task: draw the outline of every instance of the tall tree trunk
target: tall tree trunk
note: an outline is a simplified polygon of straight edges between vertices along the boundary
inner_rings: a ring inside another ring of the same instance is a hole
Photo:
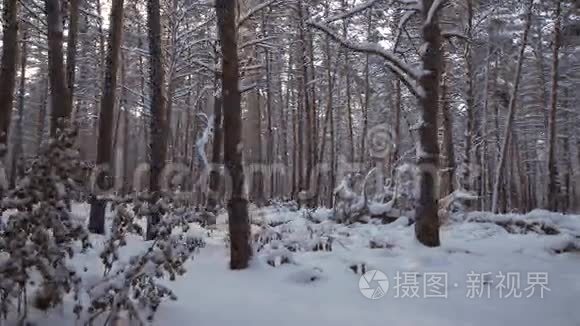
[[[520,85],[525,50],[527,46],[528,36],[531,25],[533,4],[534,4],[534,0],[530,0],[529,2],[525,28],[519,53],[517,64],[516,74],[514,78],[514,88],[511,94],[508,111],[508,115],[504,133],[504,137],[502,145],[498,164],[496,168],[496,172],[492,197],[492,213],[498,213],[498,203],[500,187],[503,181],[503,175],[505,167],[508,149],[510,142],[510,137],[515,116],[517,98]]]
[[[267,130],[266,153],[267,175],[265,180],[268,180],[269,188],[266,193],[268,198],[272,199],[275,193],[274,188],[274,179],[275,177],[273,168],[274,164],[274,145],[275,137],[274,133],[272,117],[274,107],[273,106],[273,96],[270,73],[270,68],[268,68],[267,75],[267,99],[266,112]],[[266,56],[267,66],[270,67],[270,57],[269,52]]]
[[[394,82],[394,95],[395,99],[394,108],[395,112],[394,117],[394,129],[393,150],[391,162],[390,167],[394,174],[394,170],[399,159],[399,154],[400,141],[401,137],[400,133],[402,106],[401,82],[398,77]],[[369,88],[368,83],[368,76],[366,77],[367,81],[366,80],[367,85],[366,88]],[[368,70],[367,72],[364,74],[368,74]]]
[[[346,80],[346,97],[347,115],[349,143],[350,147],[349,154],[349,161],[353,163],[355,162],[355,148],[354,139],[353,124],[352,107],[351,84],[350,63],[348,51],[347,49],[344,49],[344,72]],[[348,20],[345,19],[343,22],[343,37],[346,38],[347,36],[348,24]],[[342,0],[342,6],[343,10],[346,10],[347,2],[346,0]]]
[[[556,148],[558,143],[557,138],[557,117],[558,95],[559,63],[559,56],[561,41],[561,0],[556,0],[556,15],[555,19],[552,60],[551,90],[549,114],[548,137],[548,160],[547,165],[548,171],[547,190],[547,209],[554,211],[558,209],[557,205],[559,192],[559,184],[556,157]]]
[[[439,195],[441,198],[446,196],[454,191],[455,161],[453,137],[453,115],[451,111],[451,105],[448,93],[448,82],[447,64],[446,59],[444,59],[443,66],[444,75],[442,76],[441,93],[441,102],[443,133],[443,145],[444,157],[445,157],[441,183],[442,187]]]
[[[471,42],[466,42],[465,48],[464,59],[466,63],[465,78],[467,79],[466,102],[467,102],[466,111],[466,122],[464,156],[462,171],[461,185],[464,190],[470,190],[472,185],[471,180],[471,167],[472,145],[474,138],[475,121],[474,106],[475,102],[474,97],[474,73],[472,49]],[[468,21],[467,36],[471,41],[473,30],[473,0],[467,0],[467,9]]]
[[[422,37],[425,44],[425,50],[422,56],[423,68],[427,73],[421,75],[419,83],[426,93],[419,100],[420,111],[422,122],[418,130],[419,136],[417,162],[419,169],[419,195],[416,212],[415,234],[418,241],[427,246],[433,247],[440,245],[439,232],[438,203],[438,181],[439,147],[437,134],[437,120],[439,104],[440,78],[442,65],[441,44],[441,35],[436,14],[430,18],[431,6],[439,3],[432,0],[423,0],[422,3],[424,23],[422,27]]]
[[[212,166],[210,171],[209,190],[207,204],[207,209],[209,212],[216,213],[219,200],[219,195],[220,173],[217,168],[222,160],[223,139],[222,120],[222,100],[217,91],[219,88],[219,81],[220,77],[219,73],[216,72],[214,82],[214,105],[213,138],[213,142],[211,162]],[[219,62],[218,56],[216,54],[216,67]]]
[[[247,200],[243,194],[244,182],[244,174],[242,162],[241,139],[242,124],[241,113],[241,97],[239,89],[239,66],[237,36],[237,29],[235,9],[235,1],[227,0],[216,0],[216,8],[223,60],[222,67],[222,93],[224,113],[224,160],[226,168],[230,175],[232,188],[228,206],[230,245],[230,269],[247,269],[252,253],[250,242],[250,227]]]
[[[43,88],[40,100],[38,118],[37,123],[36,146],[37,144],[36,153],[40,154],[41,147],[45,132],[46,118],[46,113],[48,104],[49,96],[49,79],[46,75],[47,66],[43,66],[40,70],[42,76],[44,76],[41,84]]]
[[[116,0],[111,9],[111,25],[109,37],[107,60],[107,64],[104,81],[103,94],[99,116],[99,129],[97,151],[96,170],[100,177],[96,181],[94,186],[95,190],[100,189],[108,190],[113,185],[112,175],[113,139],[114,112],[117,86],[117,73],[119,65],[120,53],[120,49],[122,40],[124,0]],[[104,234],[105,230],[105,214],[106,202],[101,200],[96,199],[91,205],[89,225],[89,230],[94,233],[100,234]]]
[[[279,134],[281,138],[281,154],[283,166],[286,167],[286,171],[280,173],[279,178],[278,193],[283,199],[288,192],[288,185],[289,161],[288,126],[288,112],[290,112],[289,106],[290,92],[290,88],[289,77],[286,83],[286,94],[284,97],[282,76],[278,76],[278,86],[280,102],[279,119]],[[284,72],[284,67],[281,67],[280,72]]]
[[[121,51],[121,86],[122,88],[121,95],[123,111],[123,152],[122,173],[123,179],[122,194],[125,195],[130,193],[131,189],[131,181],[132,179],[130,170],[130,147],[132,143],[130,136],[131,136],[131,119],[130,108],[127,102],[127,94],[124,86],[126,81],[127,70],[126,67],[127,63],[125,57]]]
[[[163,56],[161,35],[160,0],[147,0],[147,10],[148,16],[147,20],[150,54],[150,74],[149,79],[151,90],[151,117],[150,122],[151,158],[149,187],[151,194],[151,202],[155,203],[160,196],[161,186],[161,176],[165,165],[167,150],[167,139],[169,127],[167,123],[167,110],[164,94],[164,77]],[[159,212],[153,212],[148,221],[146,238],[150,240],[154,239],[156,235],[155,226],[158,224],[161,217]]]
[[[69,107],[71,103],[69,99],[70,94],[67,85],[63,54],[63,24],[61,14],[60,0],[45,0],[45,9],[47,14],[48,26],[48,51],[49,75],[51,90],[51,137],[55,137],[57,129],[62,128],[65,118],[66,120],[71,111]]]
[[[264,177],[264,185],[268,179],[269,191],[264,193],[269,196],[270,199],[274,197],[274,179],[275,177],[273,168],[274,160],[274,135],[272,119],[273,112],[273,98],[274,94],[272,90],[274,86],[272,83],[272,63],[270,49],[265,48],[264,52],[266,71],[266,119],[267,123],[266,154],[266,160],[267,170],[265,171],[268,175]],[[263,11],[262,22],[262,29],[265,37],[268,37],[269,33],[269,25],[266,20],[266,16],[265,11]]]
[[[8,146],[7,141],[11,120],[11,116],[13,108],[14,94],[18,52],[18,0],[4,0],[3,5],[3,19],[4,27],[2,41],[2,53],[0,71],[0,160],[6,154]]]
[[[305,126],[303,139],[305,160],[306,165],[304,170],[305,174],[300,187],[301,191],[309,190],[314,161],[313,163],[313,151],[314,113],[314,106],[311,104],[314,103],[314,99],[310,97],[310,92],[308,66],[309,57],[308,48],[308,37],[306,34],[306,28],[304,24],[304,8],[302,0],[298,0],[298,14],[299,26],[300,48],[300,52],[302,56],[300,64],[302,69],[301,72],[301,81],[303,100],[303,112],[305,119],[302,121]],[[312,207],[312,201],[309,201],[305,204]]]
[[[67,55],[66,70],[69,93],[69,99],[68,109],[73,110],[75,84],[75,78],[78,36],[79,28],[79,22],[80,2],[83,0],[69,0],[69,28],[67,44]],[[67,116],[71,116],[71,112],[67,112]]]
[[[368,111],[369,111],[371,91],[370,86],[370,72],[369,55],[368,52],[365,56],[365,68],[364,72],[365,84],[365,97],[364,104],[362,107],[362,122],[363,126],[361,138],[360,162],[363,167],[365,162],[366,156],[366,140],[368,129]],[[368,16],[367,18],[368,22],[367,29],[367,41],[370,41],[372,34],[372,10],[369,10]]]
[[[96,5],[97,20],[98,40],[98,52],[96,61],[98,65],[98,80],[105,80],[106,60],[106,38],[104,28],[102,9],[102,0],[94,0]],[[92,134],[98,141],[98,120],[93,118],[92,123]],[[95,102],[95,111],[97,107],[101,107],[101,96],[94,96]],[[101,86],[96,88],[97,93],[100,93],[102,91]],[[95,141],[90,146],[96,145],[97,141]],[[140,32],[139,28],[141,24],[137,24],[138,28],[138,32]]]
[[[12,189],[15,186],[18,173],[17,172],[20,168],[18,161],[22,152],[23,140],[23,125],[24,105],[26,93],[26,77],[28,53],[27,49],[28,45],[28,30],[23,27],[22,36],[22,45],[20,65],[20,81],[18,97],[18,113],[16,125],[16,134],[14,147],[12,155],[11,176],[10,185]]]
[[[491,66],[493,50],[493,47],[491,43],[491,37],[492,31],[490,27],[488,34],[488,43],[486,63],[485,73],[484,98],[484,103],[482,109],[482,114],[483,126],[482,128],[484,137],[482,137],[481,154],[482,170],[482,184],[480,196],[480,209],[484,211],[488,209],[489,196],[489,192],[488,190],[490,182],[490,165],[487,159],[488,151],[488,141],[489,129],[488,125],[489,123],[488,118],[489,114],[490,92],[491,87],[490,86],[492,78]]]
[[[330,190],[328,193],[328,203],[329,207],[333,207],[334,193],[334,187],[336,186],[335,163],[335,146],[334,139],[335,135],[334,124],[334,103],[333,99],[334,93],[334,83],[332,73],[332,56],[329,36],[326,36],[325,41],[325,50],[326,56],[325,60],[327,85],[327,105],[322,135],[321,156],[320,154],[321,161],[323,161],[326,144],[327,134],[327,127],[330,126],[330,159],[329,184]],[[318,187],[321,188],[322,180],[318,181]]]

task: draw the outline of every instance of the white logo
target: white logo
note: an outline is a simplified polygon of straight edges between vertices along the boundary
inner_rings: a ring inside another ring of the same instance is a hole
[[[388,278],[383,272],[376,270],[371,270],[362,275],[359,281],[359,288],[362,294],[367,298],[373,300],[379,299],[386,295],[389,288],[389,283]]]

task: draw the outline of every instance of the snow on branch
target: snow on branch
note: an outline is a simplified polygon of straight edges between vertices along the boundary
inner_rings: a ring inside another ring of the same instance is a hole
[[[241,81],[240,80],[239,89],[240,93],[244,93],[252,90],[258,86],[257,83],[245,84]]]
[[[270,37],[266,37],[255,39],[252,40],[244,43],[239,46],[240,49],[243,49],[250,46],[257,45],[265,45],[265,42],[271,40],[275,40],[279,38],[275,36],[268,36]]]
[[[241,26],[255,14],[261,10],[279,1],[280,0],[269,0],[257,5],[254,7],[250,9],[244,14],[239,16],[238,24],[237,22],[238,27]]]
[[[356,52],[372,54],[377,55],[385,59],[389,69],[395,73],[415,96],[420,97],[424,97],[424,90],[415,82],[419,79],[420,75],[417,71],[415,71],[405,63],[400,60],[394,53],[388,51],[379,45],[371,43],[355,43],[341,37],[329,27],[318,22],[312,21],[308,21],[307,24],[326,33],[326,34],[346,48]]]
[[[460,31],[455,31],[449,30],[451,31],[442,31],[441,33],[442,37],[447,38],[452,38],[454,37],[469,43],[471,41],[465,34]]]
[[[204,113],[198,113],[198,115],[204,119],[206,126],[200,138],[197,139],[196,144],[196,148],[198,157],[202,166],[202,170],[206,168],[208,164],[208,160],[205,152],[205,148],[209,140],[210,135],[213,131],[213,126],[211,122],[215,119],[213,114],[209,117]]]
[[[399,0],[397,1],[409,7],[420,7],[421,5],[418,0]]]
[[[417,11],[412,10],[406,12],[401,19],[398,25],[398,29],[397,32],[395,39],[394,51],[397,52],[397,49],[400,42],[402,32],[406,27],[406,25],[417,12]]]
[[[431,25],[432,22],[435,15],[442,6],[442,4],[446,1],[444,0],[434,0],[428,12],[427,17],[424,24],[426,26]]]
[[[361,12],[370,8],[381,0],[370,0],[366,2],[356,6],[350,10],[347,11],[343,13],[333,16],[330,17],[325,20],[325,23],[329,23],[344,19],[357,14]]]

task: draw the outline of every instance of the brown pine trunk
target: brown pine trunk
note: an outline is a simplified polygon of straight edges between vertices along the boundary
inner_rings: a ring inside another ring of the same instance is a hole
[[[4,8],[3,17],[4,28],[2,42],[2,53],[0,71],[0,159],[4,156],[7,150],[7,143],[13,105],[18,53],[18,0],[4,0],[3,7]]]
[[[484,103],[482,109],[482,114],[483,126],[482,128],[484,136],[482,139],[481,155],[482,169],[482,184],[480,196],[480,209],[484,211],[488,209],[489,197],[488,199],[491,175],[489,167],[491,166],[488,161],[488,147],[489,121],[488,121],[490,101],[490,89],[493,95],[493,87],[490,86],[492,82],[491,62],[492,60],[493,48],[491,42],[492,29],[490,28],[488,32],[488,44],[485,74],[484,97]]]
[[[20,81],[18,97],[18,114],[16,124],[16,134],[14,147],[12,155],[11,175],[10,182],[11,188],[14,188],[18,174],[17,172],[21,169],[21,167],[18,161],[22,152],[23,140],[23,133],[22,126],[23,122],[24,106],[26,91],[26,78],[27,60],[28,32],[26,28],[23,28],[22,35],[22,46],[20,62]]]
[[[130,161],[130,148],[132,144],[131,135],[131,119],[130,108],[127,102],[126,92],[124,87],[126,80],[127,71],[126,66],[126,60],[123,54],[121,52],[121,86],[122,88],[121,95],[123,111],[123,154],[122,171],[123,180],[122,195],[126,195],[130,193],[131,189],[131,182],[132,178],[130,173],[131,169]]]
[[[463,189],[470,190],[472,185],[470,171],[471,167],[472,145],[474,137],[475,122],[474,91],[473,87],[474,79],[473,75],[474,71],[472,53],[471,42],[466,42],[465,49],[465,55],[464,59],[466,63],[466,67],[465,76],[467,80],[466,100],[467,104],[466,109],[466,125],[465,136],[464,157],[462,171],[461,185]],[[473,15],[473,0],[468,0],[467,3],[468,25],[467,32],[467,36],[470,40],[472,35]]]
[[[306,28],[304,25],[303,13],[304,8],[301,0],[298,0],[298,7],[299,32],[300,42],[300,52],[302,56],[301,67],[301,83],[303,99],[303,112],[304,116],[303,123],[305,127],[303,139],[305,160],[306,165],[304,170],[305,174],[300,186],[301,191],[305,191],[309,189],[310,185],[310,180],[313,168],[313,149],[314,115],[314,106],[311,104],[314,103],[314,99],[310,97],[310,92],[308,66],[309,59],[308,48],[308,38],[306,34]],[[308,206],[312,206],[312,200],[306,203]]]
[[[280,102],[279,119],[279,134],[281,138],[281,154],[283,166],[286,167],[286,171],[281,172],[278,177],[279,179],[277,188],[279,196],[282,196],[284,200],[288,191],[288,182],[289,164],[290,160],[289,155],[288,132],[289,134],[288,125],[289,100],[290,98],[290,88],[289,77],[286,81],[286,92],[285,97],[283,91],[283,82],[281,76],[278,79],[278,85]],[[280,71],[284,71],[284,67],[282,67]]]
[[[112,176],[113,140],[114,110],[116,97],[117,83],[117,73],[119,65],[120,53],[120,48],[122,40],[124,0],[116,0],[113,4],[111,11],[111,26],[108,45],[107,64],[103,90],[103,94],[99,116],[99,130],[97,148],[97,158],[96,162],[99,175],[100,176],[96,181],[95,189],[109,190],[113,183]],[[89,225],[89,230],[94,233],[100,234],[104,234],[105,230],[105,214],[106,202],[99,200],[95,200],[91,205]]]
[[[225,166],[230,175],[232,188],[228,206],[230,245],[230,269],[247,269],[252,253],[250,242],[250,227],[247,200],[243,194],[244,182],[244,174],[242,162],[242,152],[240,148],[242,141],[241,97],[239,89],[239,65],[237,39],[237,29],[235,9],[235,1],[223,0],[216,0],[216,8],[223,60],[222,67],[222,93],[224,113],[224,158]]]
[[[55,137],[57,129],[62,128],[65,118],[66,120],[71,111],[70,109],[69,90],[67,86],[63,54],[63,24],[61,14],[60,0],[45,0],[45,9],[47,14],[48,26],[48,51],[49,75],[51,90],[51,136]]]
[[[451,111],[451,106],[448,94],[448,76],[446,72],[442,78],[441,93],[441,103],[443,131],[443,137],[444,165],[442,173],[441,190],[439,195],[441,198],[451,194],[454,190],[455,160],[453,138],[453,115]],[[443,64],[443,71],[447,70],[447,64],[445,61]]]
[[[267,171],[267,175],[265,180],[269,180],[269,189],[266,193],[271,200],[274,196],[274,176],[273,172],[274,158],[274,134],[272,118],[273,104],[273,96],[270,72],[270,56],[269,52],[266,53],[267,77],[267,102],[266,107],[267,135],[268,135],[266,143],[266,163],[268,167]]]
[[[547,209],[555,212],[558,208],[559,184],[556,158],[557,134],[557,117],[558,95],[559,63],[559,56],[561,40],[561,0],[556,0],[556,19],[554,28],[553,51],[551,83],[551,90],[549,114],[548,133],[548,159],[547,166],[548,170],[547,191]]]
[[[422,29],[422,36],[425,43],[425,50],[422,56],[423,69],[430,73],[422,74],[419,80],[419,84],[425,90],[425,95],[419,99],[420,113],[422,123],[418,129],[419,137],[417,164],[420,170],[419,175],[419,196],[416,208],[415,234],[418,241],[427,246],[433,247],[440,245],[439,232],[438,203],[438,181],[439,147],[437,133],[437,119],[439,104],[440,78],[442,65],[441,44],[441,36],[437,17],[433,17],[428,24],[428,9],[422,12],[425,23]],[[423,8],[432,8],[433,0],[422,0]]]
[[[268,175],[264,176],[263,183],[265,185],[268,179],[269,190],[264,193],[271,199],[275,196],[274,185],[274,181],[275,175],[273,174],[274,154],[274,134],[272,118],[273,112],[273,98],[274,94],[272,90],[273,86],[272,81],[272,69],[271,54],[269,49],[265,47],[265,51],[266,79],[266,119],[267,123],[266,128],[267,128],[266,149],[266,164],[268,167],[264,172]],[[268,25],[266,19],[266,15],[264,10],[262,18],[262,29],[266,38],[269,35],[268,30]]]
[[[160,0],[148,0],[147,5],[148,20],[147,18],[150,55],[150,72],[149,79],[152,94],[151,103],[150,136],[151,146],[151,158],[149,187],[151,194],[151,200],[154,204],[160,196],[162,172],[166,162],[168,129],[167,118],[167,109],[164,94],[164,77],[163,56],[161,36]],[[161,217],[158,212],[154,212],[148,221],[146,238],[150,240],[154,239],[156,234],[155,227],[158,224]]]
[[[327,141],[327,128],[330,127],[330,162],[329,185],[330,191],[328,191],[328,203],[329,207],[333,207],[334,196],[333,191],[336,185],[335,166],[335,149],[334,136],[335,132],[334,127],[334,109],[333,107],[334,103],[333,98],[334,94],[334,85],[332,73],[332,59],[329,36],[326,36],[325,43],[325,48],[326,58],[325,58],[327,86],[327,105],[322,137],[323,137],[321,149],[321,161],[324,157],[324,152]],[[318,183],[319,188],[322,183],[321,179]]]
[[[79,12],[80,0],[69,0],[69,28],[67,44],[67,55],[66,70],[69,93],[69,99],[68,109],[73,110],[75,83],[76,58],[77,56],[77,43],[79,28]],[[70,116],[72,112],[68,112],[66,116]]]

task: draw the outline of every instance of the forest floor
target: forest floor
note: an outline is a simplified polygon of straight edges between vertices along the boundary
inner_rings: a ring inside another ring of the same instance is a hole
[[[191,325],[212,326],[241,325],[255,326],[340,325],[458,325],[543,325],[580,326],[580,253],[580,216],[535,211],[527,215],[494,215],[480,213],[458,216],[441,230],[441,248],[426,248],[414,241],[413,228],[405,217],[386,225],[380,223],[341,225],[325,219],[326,213],[322,210],[311,215],[320,222],[304,218],[305,212],[271,207],[252,211],[258,251],[248,269],[241,271],[229,271],[226,216],[220,214],[217,226],[210,231],[196,225],[191,231],[203,236],[206,244],[187,265],[187,274],[168,284],[178,297],[177,302],[162,302],[153,325]],[[93,237],[94,248],[87,254],[80,256],[74,263],[87,268],[82,278],[88,281],[102,274],[98,254],[105,238]],[[75,325],[70,297],[62,309],[45,314],[34,313],[39,325]],[[134,236],[122,250],[125,258],[145,248],[145,242]],[[75,205],[73,212],[78,216],[87,216],[88,205]],[[361,280],[361,273],[376,270],[386,275],[386,280],[373,272],[365,274],[367,282]],[[364,294],[379,297],[370,300]]]

